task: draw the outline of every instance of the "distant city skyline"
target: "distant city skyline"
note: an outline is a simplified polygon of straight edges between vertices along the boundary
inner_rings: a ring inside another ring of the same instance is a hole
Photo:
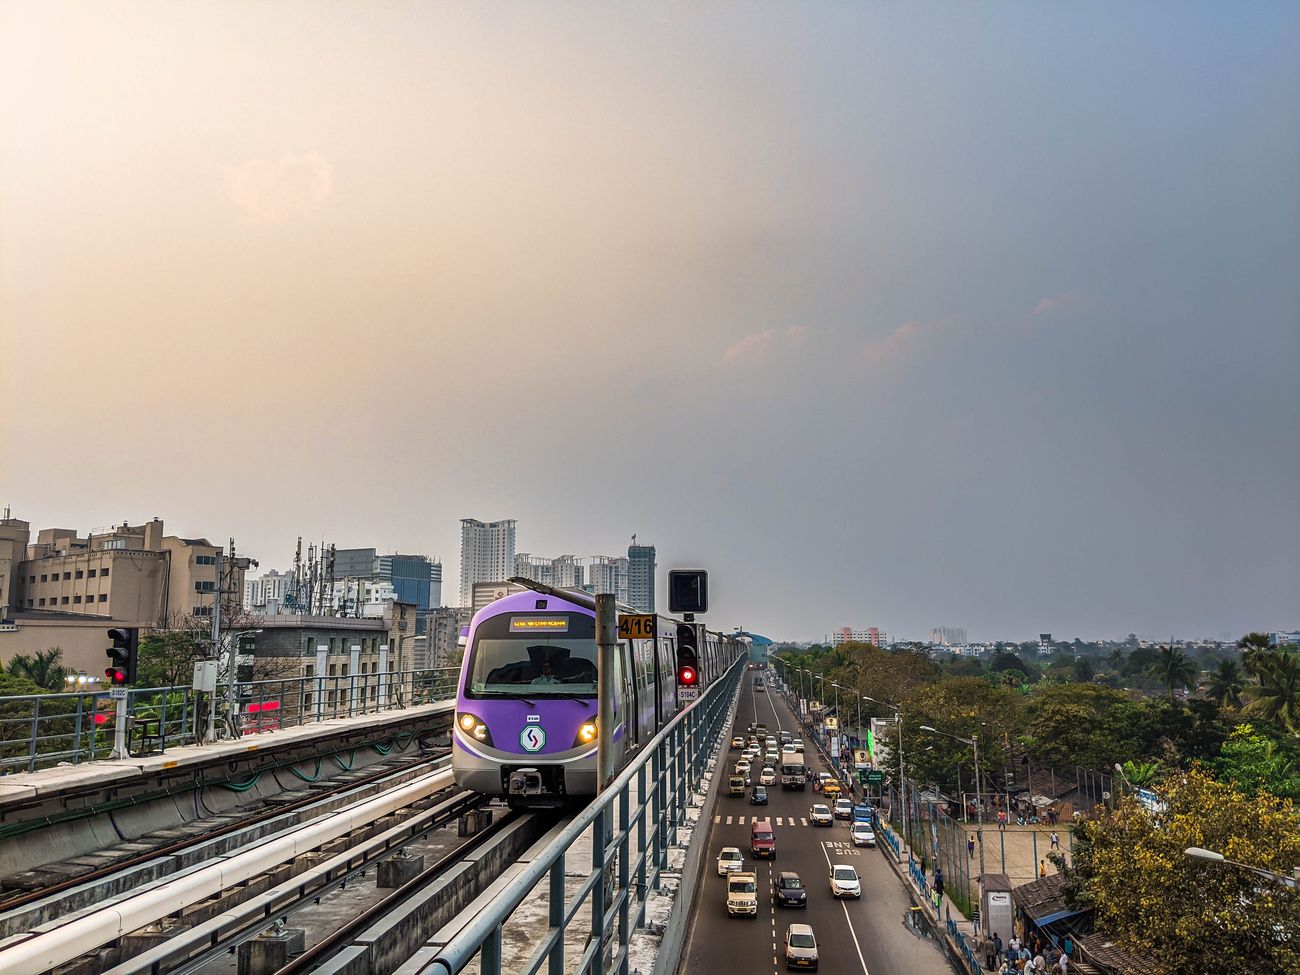
[[[447,604],[464,597],[460,515],[518,518],[530,552],[625,552],[631,530],[655,542],[657,565],[709,568],[712,627],[814,638],[853,620],[919,639],[947,619],[976,635],[1233,633],[1295,627],[1300,594],[1300,244],[1299,5],[1293,3],[981,4],[469,4],[90,4],[54,1],[0,4],[0,502],[37,527],[92,526],[165,517],[170,530],[225,543],[283,570],[297,535],[447,557]]]

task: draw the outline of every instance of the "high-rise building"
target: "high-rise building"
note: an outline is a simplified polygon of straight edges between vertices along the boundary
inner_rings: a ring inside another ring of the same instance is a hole
[[[334,579],[338,582],[350,580],[391,586],[396,600],[416,607],[417,619],[423,621],[423,616],[441,604],[442,567],[440,562],[423,555],[394,554],[381,556],[374,547],[373,548],[337,549],[334,554]],[[376,594],[384,590],[375,589]]]
[[[478,583],[504,582],[513,572],[515,559],[516,521],[512,519],[486,523],[473,519],[462,519],[461,561],[460,570],[460,606],[472,606],[474,586]]]
[[[596,556],[589,560],[586,570],[587,582],[582,588],[591,593],[613,593],[619,603],[628,604],[629,559],[625,557]]]
[[[513,561],[513,575],[529,579],[542,584],[555,586],[554,560],[526,553],[521,553],[516,555]]]
[[[553,560],[552,567],[556,586],[563,588],[580,588],[584,585],[585,575],[583,564],[574,555],[562,555]]]
[[[968,643],[967,632],[964,627],[940,626],[931,629],[929,642],[949,646],[963,646]]]
[[[637,545],[635,534],[628,550],[628,604],[633,608],[644,613],[655,613],[655,593],[656,551],[653,545]]]
[[[276,614],[281,613],[285,595],[293,582],[293,574],[272,569],[257,577],[246,579],[244,586],[244,608],[259,614]]]

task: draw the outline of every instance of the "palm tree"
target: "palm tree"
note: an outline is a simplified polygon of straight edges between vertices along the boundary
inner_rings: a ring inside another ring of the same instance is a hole
[[[34,655],[22,654],[14,656],[9,663],[9,673],[27,678],[39,686],[51,691],[64,690],[67,669],[60,665],[62,650],[57,646],[38,652]]]
[[[1125,761],[1122,766],[1124,775],[1133,787],[1146,787],[1158,780],[1162,773],[1161,762],[1157,761],[1141,762]]]
[[[1209,678],[1206,690],[1206,696],[1217,703],[1221,708],[1226,702],[1239,709],[1242,704],[1241,695],[1245,687],[1241,667],[1234,661],[1225,660],[1220,662]]]
[[[1242,663],[1246,672],[1258,677],[1260,666],[1273,650],[1271,639],[1267,633],[1257,632],[1251,632],[1239,639],[1237,645],[1242,652]]]
[[[1253,689],[1252,709],[1266,720],[1275,720],[1293,732],[1300,733],[1300,655],[1294,652],[1270,653],[1260,664],[1260,685]]]
[[[1113,669],[1119,671],[1123,665],[1124,655],[1122,648],[1116,647],[1109,655],[1109,662]]]
[[[1158,660],[1151,668],[1152,674],[1166,684],[1171,699],[1177,687],[1190,688],[1197,672],[1194,666],[1179,649],[1171,646],[1161,647]]]

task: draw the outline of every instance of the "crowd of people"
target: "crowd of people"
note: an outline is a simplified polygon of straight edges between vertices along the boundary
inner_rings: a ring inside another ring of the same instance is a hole
[[[1043,941],[1040,935],[1034,934],[1032,944],[1027,944],[1014,934],[1005,944],[999,934],[995,931],[983,941],[984,964],[987,971],[996,972],[1000,975],[1066,975],[1078,969],[1074,964],[1075,946],[1069,934],[1064,937],[1059,948]]]

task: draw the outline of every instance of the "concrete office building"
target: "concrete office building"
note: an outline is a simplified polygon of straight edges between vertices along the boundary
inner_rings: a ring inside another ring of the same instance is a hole
[[[444,607],[432,611],[429,615],[429,622],[424,641],[425,656],[415,660],[415,669],[420,670],[449,666],[460,660],[460,630],[470,625],[474,611],[471,607]]]
[[[656,551],[654,546],[637,544],[634,535],[628,550],[628,604],[633,608],[644,613],[653,613],[655,609],[655,595]]]
[[[513,519],[486,523],[473,519],[461,519],[462,531],[459,599],[462,606],[473,605],[475,585],[479,583],[499,583],[508,578],[514,570],[516,538],[516,523]]]
[[[164,535],[163,522],[157,518],[136,527],[126,523],[82,537],[73,529],[41,529],[32,543],[29,524],[9,517],[0,523],[0,596],[10,603],[5,618],[12,622],[0,635],[0,660],[57,646],[63,650],[63,663],[71,669],[95,673],[103,669],[104,630],[112,624],[142,628],[169,627],[184,619],[210,620],[213,616],[219,587],[218,564],[222,549],[205,539]],[[244,570],[226,563],[223,613],[233,615],[243,602]],[[21,549],[24,558],[15,561]]]

